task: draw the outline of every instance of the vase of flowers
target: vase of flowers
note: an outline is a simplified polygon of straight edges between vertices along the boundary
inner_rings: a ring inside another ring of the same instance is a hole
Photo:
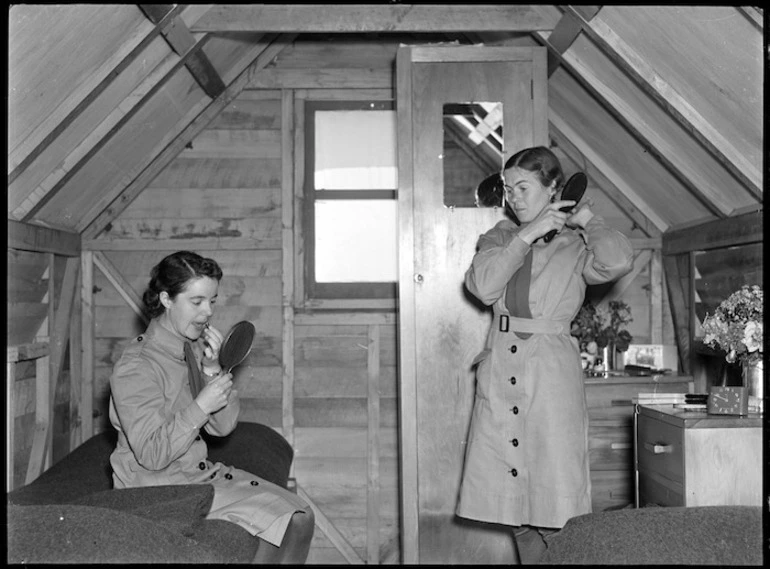
[[[757,285],[744,285],[719,304],[713,314],[707,314],[703,322],[704,344],[712,348],[724,350],[726,361],[730,363],[738,362],[742,368],[744,386],[748,388],[750,402],[760,407],[763,394],[763,290]]]
[[[581,352],[595,359],[601,351],[603,355],[604,372],[615,368],[616,357],[618,353],[627,351],[632,340],[632,336],[625,327],[632,320],[630,307],[624,301],[614,300],[608,302],[606,307],[598,307],[589,301],[585,302],[571,324],[571,335],[577,338]]]

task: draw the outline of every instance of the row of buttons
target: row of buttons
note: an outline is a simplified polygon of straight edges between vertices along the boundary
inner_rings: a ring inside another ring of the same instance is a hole
[[[518,447],[519,443],[517,437],[509,440],[514,447]],[[517,381],[516,376],[511,376],[509,380],[511,385],[516,385]],[[519,410],[517,406],[512,406],[511,411],[514,415],[518,414]],[[517,352],[517,347],[514,343],[510,348],[510,352],[514,354]],[[516,469],[514,468],[509,471],[513,477],[517,477],[518,473]]]

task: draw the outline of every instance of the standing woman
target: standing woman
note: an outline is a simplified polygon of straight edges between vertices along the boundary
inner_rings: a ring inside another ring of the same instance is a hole
[[[473,363],[478,365],[476,391],[457,512],[460,517],[512,526],[521,563],[535,562],[546,546],[542,536],[562,528],[570,517],[592,512],[587,437],[588,422],[579,347],[570,333],[570,323],[581,307],[587,285],[612,281],[632,270],[633,250],[627,238],[609,226],[585,204],[570,214],[558,210],[576,202],[554,200],[565,179],[557,157],[546,147],[534,147],[520,151],[508,159],[503,170],[504,198],[513,221],[505,219],[479,238],[477,251],[465,276],[466,288],[484,304],[493,306],[493,323],[483,351]],[[542,238],[553,229],[559,232],[549,243]]]
[[[177,484],[210,483],[216,489],[207,519],[228,519],[260,539],[254,563],[305,563],[314,527],[314,514],[305,502],[289,491],[245,471],[207,460],[207,443],[198,435],[201,428],[215,436],[225,436],[236,428],[240,407],[239,398],[230,373],[223,373],[217,359],[224,335],[209,325],[223,272],[215,261],[184,250],[166,257],[152,269],[150,282],[143,299],[151,319],[145,332],[130,343],[115,366],[111,378],[110,421],[118,432],[118,444],[111,456],[114,488]],[[191,345],[196,367],[201,363],[205,385],[196,395],[189,381],[185,356],[186,344]]]

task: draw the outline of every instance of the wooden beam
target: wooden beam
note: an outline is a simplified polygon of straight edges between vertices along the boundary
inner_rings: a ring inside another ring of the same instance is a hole
[[[66,262],[65,272],[61,289],[59,305],[56,311],[53,328],[50,333],[50,356],[36,361],[49,360],[48,374],[41,363],[36,372],[36,424],[26,481],[28,483],[37,478],[43,471],[50,458],[51,451],[53,410],[57,382],[63,366],[64,354],[69,338],[70,324],[80,262],[79,258],[69,257]]]
[[[655,129],[622,97],[612,88],[604,83],[596,73],[583,60],[570,53],[553,55],[554,48],[551,43],[553,35],[547,37],[542,33],[538,33],[533,36],[549,47],[549,55],[560,60],[571,73],[577,82],[588,92],[653,156],[692,194],[713,214],[718,217],[727,217],[733,206],[715,186],[702,168],[693,167],[682,159],[682,155],[675,146]]]
[[[33,342],[24,344],[7,347],[7,363],[15,363],[22,361],[32,360],[49,355],[50,351],[48,342]]]
[[[216,4],[191,27],[192,31],[223,32],[338,33],[357,33],[376,32],[383,33],[416,32],[435,33],[472,31],[492,31],[525,32],[552,29],[556,22],[546,6],[493,4],[481,6],[452,4],[444,5],[306,4]]]
[[[561,61],[558,56],[566,52],[582,31],[582,21],[570,12],[564,13],[556,26],[548,36],[547,44],[549,48],[547,71],[549,78],[558,67]],[[543,32],[539,32],[535,37],[542,37]]]
[[[371,324],[368,328],[367,365],[367,384],[368,388],[367,405],[367,416],[368,420],[367,431],[367,522],[366,526],[367,564],[380,564],[380,489],[379,466],[380,440],[380,394],[379,390],[380,370],[380,326]]]
[[[662,251],[664,255],[675,255],[686,252],[713,249],[759,242],[763,242],[763,218],[762,211],[760,210],[728,218],[706,222],[695,226],[682,229],[668,231],[663,234],[663,247]]]
[[[165,62],[158,66],[159,72],[152,71],[134,90],[126,99],[128,103],[117,107],[103,122],[101,127],[105,125],[110,128],[100,128],[94,131],[84,142],[88,147],[82,145],[75,149],[66,159],[70,163],[54,172],[51,176],[58,176],[58,179],[46,179],[44,184],[38,187],[39,194],[35,203],[27,207],[23,219],[29,221],[63,187],[70,181],[111,138],[120,132],[123,127],[165,84],[206,42],[210,36],[206,36],[201,38],[191,49],[171,65]]]
[[[762,186],[762,171],[741,153],[688,102],[685,96],[681,94],[661,76],[655,70],[647,61],[600,19],[594,19],[589,22],[583,19],[583,29],[600,48],[622,69],[631,76],[644,91],[660,104],[689,132],[734,176],[743,183],[754,196],[761,200],[763,191]],[[567,7],[580,19],[580,14]]]
[[[97,250],[94,254],[93,262],[101,271],[127,303],[142,320],[145,326],[149,324],[150,318],[145,312],[143,306],[143,301],[133,288],[128,281],[123,278],[119,271],[105,255],[101,252]]]
[[[186,62],[186,66],[206,94],[213,99],[220,95],[225,90],[225,84],[216,69],[203,51],[198,48]],[[162,34],[174,51],[180,56],[189,52],[197,43],[196,39],[190,31],[181,17],[175,17],[168,26],[163,29]],[[139,7],[152,22],[157,24],[167,17],[168,13],[175,9],[173,4],[140,4]]]
[[[691,253],[684,253],[680,254],[663,256],[663,265],[668,292],[670,305],[681,368],[685,374],[691,374],[691,296]]]
[[[27,140],[9,154],[9,166],[14,166],[8,177],[8,186],[35,161],[37,157],[65,131],[90,105],[147,47],[157,36],[170,19],[175,16],[182,8],[176,7],[166,17],[143,35],[139,34],[132,40],[137,42],[117,47],[107,63],[110,67],[105,67],[102,77],[96,85],[90,85],[88,81],[82,84],[77,93],[73,93],[68,99],[67,104],[63,103],[46,121],[55,123],[48,127],[48,132],[31,148],[26,148],[30,144]],[[15,197],[9,204],[9,211],[15,210],[24,199],[20,197]],[[80,98],[75,102],[76,96]],[[34,140],[31,136],[28,140]],[[72,103],[68,102],[73,99]]]
[[[589,165],[587,174],[597,182],[599,186],[610,198],[614,202],[649,236],[659,235],[669,226],[625,181],[622,176],[611,168],[597,152],[593,151],[586,141],[559,116],[551,110],[550,117],[550,133],[560,147],[568,153],[572,154],[573,160],[579,165],[585,164]]]
[[[237,78],[192,121],[166,148],[153,158],[149,165],[135,178],[124,189],[110,204],[89,223],[82,233],[84,239],[88,240],[93,239],[124,211],[139,194],[186,146],[200,132],[227,106],[236,98],[258,71],[267,65],[288,45],[293,41],[294,36],[280,36],[263,48],[251,64],[242,71]]]
[[[282,337],[282,434],[293,447],[295,439],[294,426],[295,335],[294,288],[294,202],[293,198],[294,186],[294,148],[293,139],[294,117],[294,102],[292,90],[282,90],[281,95],[281,149],[282,171],[281,185],[282,189],[281,213],[282,221],[282,307],[283,322]],[[294,476],[294,463],[290,475]]]
[[[94,253],[85,250],[81,256],[81,287],[80,291],[81,299],[81,336],[82,354],[81,367],[82,375],[80,397],[80,441],[88,440],[93,434],[93,418],[92,414],[93,406],[94,365],[95,321],[93,259]]]
[[[81,249],[81,236],[75,233],[36,225],[8,219],[8,248],[29,251],[59,254],[66,256],[79,256]]]

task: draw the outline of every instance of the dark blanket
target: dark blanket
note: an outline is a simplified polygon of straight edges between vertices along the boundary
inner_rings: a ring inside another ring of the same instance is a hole
[[[763,550],[762,541],[762,513],[760,507],[742,506],[704,506],[700,507],[655,507],[609,511],[578,516],[569,520],[562,530],[548,539],[548,548],[539,562],[545,564],[610,565],[639,565],[662,564],[685,565],[762,565]]]
[[[92,437],[31,483],[8,494],[8,563],[83,563],[106,562],[135,563],[248,563],[253,560],[259,542],[239,526],[226,521],[205,519],[213,499],[213,487],[207,484],[166,486],[113,490],[109,457],[116,444],[116,432],[110,431]],[[206,437],[210,448],[209,459],[249,471],[283,487],[287,485],[294,450],[282,436],[267,426],[253,423],[240,423],[232,434],[225,438]]]

